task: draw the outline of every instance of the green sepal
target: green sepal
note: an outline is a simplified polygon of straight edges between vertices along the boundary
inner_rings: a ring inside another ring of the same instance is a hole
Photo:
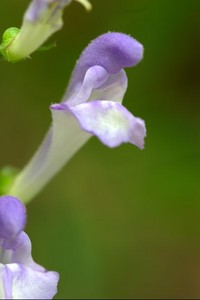
[[[0,46],[0,52],[2,56],[3,56],[5,60],[13,62],[10,59],[7,50],[7,49],[9,46],[13,41],[19,33],[20,31],[20,29],[16,27],[12,27],[7,29],[6,29],[4,33],[3,34],[2,38],[2,42]]]
[[[19,171],[18,169],[8,166],[6,166],[0,170],[0,195],[4,195],[9,194],[9,190],[15,178]]]

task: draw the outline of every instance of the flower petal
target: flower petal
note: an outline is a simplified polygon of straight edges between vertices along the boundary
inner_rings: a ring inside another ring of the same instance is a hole
[[[45,269],[41,266],[34,262],[31,253],[32,247],[31,242],[28,236],[25,232],[21,232],[15,239],[7,240],[0,239],[0,262],[4,264],[17,263],[21,264],[26,265],[26,266],[38,271],[45,271]]]
[[[7,238],[11,239],[15,237],[24,229],[26,221],[26,210],[24,206],[17,198],[10,196],[4,196],[0,197],[0,238]]]
[[[0,299],[5,299],[4,286],[2,278],[2,274],[4,269],[4,265],[0,263]]]
[[[94,66],[88,69],[80,86],[77,85],[77,92],[72,94],[67,100],[63,99],[63,103],[65,103],[69,106],[74,106],[88,101],[92,101],[98,99],[104,100],[109,99],[112,101],[122,102],[125,93],[127,88],[127,78],[126,74],[124,70],[122,70],[115,74],[110,74],[102,67],[98,66]]]
[[[58,19],[57,14],[62,12],[62,9],[72,1],[70,0],[33,0],[29,6],[24,16],[24,19],[31,22],[41,22],[44,17],[49,21],[47,22],[52,22],[51,20],[56,18],[57,19]]]
[[[96,136],[106,145],[110,147],[114,147],[118,146],[122,143],[129,142],[143,149],[144,145],[144,138],[146,134],[145,124],[143,120],[132,115],[125,107],[118,103],[110,101],[103,101],[98,100],[87,103],[83,103],[74,107],[69,107],[65,105],[54,105],[50,107],[53,109],[62,109],[71,112],[75,117],[79,123],[82,129],[91,134]]]
[[[100,87],[106,82],[109,77],[109,75],[106,70],[102,67],[98,66],[94,66],[90,68],[89,68],[86,73],[84,77],[83,82],[78,86],[77,87],[77,93],[73,93],[72,96],[67,99],[67,101],[63,100],[63,102],[67,102],[69,106],[70,105],[74,106],[83,102],[87,102],[90,97],[93,90],[94,89],[96,89]]]
[[[52,299],[55,294],[56,294],[57,290],[57,284],[59,279],[59,275],[55,272],[39,272],[23,266],[19,264],[8,264],[4,268],[0,270],[1,274],[1,278],[0,279],[3,283],[4,295],[5,299]]]
[[[89,68],[93,66],[100,66],[104,68],[109,74],[116,74],[121,70],[126,67],[131,67],[137,64],[142,60],[143,54],[143,46],[137,41],[128,35],[121,33],[112,33],[107,33],[100,36],[90,43],[88,47],[84,50],[77,63],[71,78],[70,84],[66,94],[64,97],[65,101],[73,94],[76,93],[83,81],[86,73]]]
[[[19,263],[30,267],[33,269],[40,271],[45,271],[45,269],[39,265],[34,262],[31,255],[31,242],[29,238],[26,233],[22,231],[24,228],[26,220],[26,210],[24,205],[17,198],[10,196],[2,196],[0,199],[0,263],[5,264],[15,263]]]

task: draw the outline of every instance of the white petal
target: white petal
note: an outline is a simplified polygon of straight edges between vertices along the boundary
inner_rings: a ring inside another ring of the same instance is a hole
[[[0,299],[5,299],[4,287],[3,283],[3,279],[2,275],[4,267],[4,265],[2,264],[0,264]]]
[[[125,107],[118,103],[110,101],[93,101],[89,103],[84,103],[70,108],[71,111],[77,119],[81,127],[87,132],[97,136],[104,144],[110,147],[114,147],[118,146],[122,143],[129,142],[143,149],[144,145],[144,139],[146,132],[144,121],[132,115]]]
[[[38,272],[19,264],[9,264],[4,267],[2,275],[4,288],[5,299],[52,299],[55,294],[56,294],[57,290],[57,285],[59,277],[56,272]]]

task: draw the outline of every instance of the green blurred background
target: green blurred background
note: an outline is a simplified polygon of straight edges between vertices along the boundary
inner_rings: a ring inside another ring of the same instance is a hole
[[[145,150],[141,151],[135,147],[127,144],[115,149],[109,149],[102,145],[96,138],[92,138],[74,157],[70,162],[28,206],[28,224],[26,230],[32,239],[34,260],[51,270],[57,270],[60,274],[59,291],[56,298],[146,298],[200,298],[200,130],[200,4],[200,0],[120,0],[91,0],[94,8],[88,15],[79,4],[74,2],[64,12],[64,27],[49,40],[56,41],[58,46],[50,51],[34,53],[30,60],[17,64],[0,63],[0,93],[1,101],[0,134],[1,148],[0,165],[12,164],[18,167],[24,166],[36,149],[43,137],[51,121],[49,106],[52,102],[58,102],[62,97],[74,65],[81,52],[90,41],[100,34],[109,31],[120,31],[130,34],[144,44],[145,54],[143,62],[135,68],[127,70],[129,85],[124,102],[125,106],[136,115],[146,120],[148,133]],[[1,0],[0,15],[0,31],[1,35],[6,28],[21,25],[22,15],[29,2],[25,0]]]

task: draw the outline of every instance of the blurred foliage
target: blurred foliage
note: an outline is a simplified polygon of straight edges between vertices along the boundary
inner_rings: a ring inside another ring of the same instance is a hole
[[[130,145],[124,145],[116,149],[107,149],[95,137],[77,154],[63,170],[28,207],[28,222],[27,231],[33,242],[33,257],[48,269],[59,271],[61,277],[57,298],[171,298],[200,298],[200,178],[199,174],[200,162],[200,91],[199,87],[200,75],[200,0],[194,0],[141,0],[107,1],[91,0],[93,4],[93,11],[87,15],[79,4],[73,2],[66,10],[64,16],[65,21],[63,29],[54,35],[49,42],[57,41],[57,47],[47,52],[40,52],[33,54],[30,60],[14,65],[2,61],[0,65],[1,75],[1,104],[0,133],[1,147],[0,166],[10,163],[20,168],[26,163],[38,146],[51,121],[49,108],[50,103],[59,101],[65,89],[74,65],[81,52],[89,42],[99,34],[109,31],[119,31],[129,33],[145,45],[145,56],[143,62],[135,68],[127,70],[129,85],[124,104],[136,115],[146,120],[148,133],[145,150],[141,151]],[[0,9],[1,33],[11,26],[20,26],[23,13],[29,1],[25,0],[16,1],[2,0]]]

